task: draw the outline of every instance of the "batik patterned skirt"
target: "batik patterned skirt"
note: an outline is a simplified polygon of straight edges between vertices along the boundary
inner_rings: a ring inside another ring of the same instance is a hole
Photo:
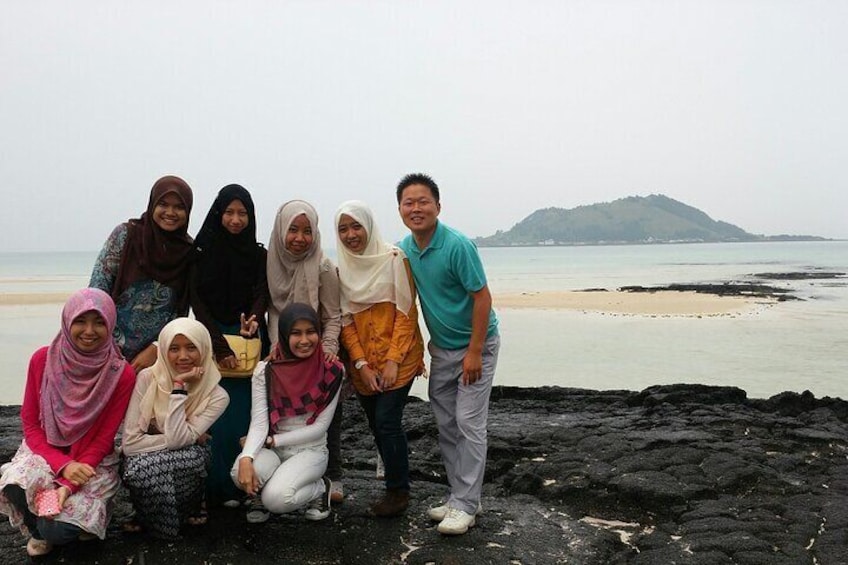
[[[95,470],[96,475],[75,493],[68,497],[60,513],[54,520],[75,525],[105,540],[107,526],[111,515],[111,501],[119,489],[119,457],[116,451],[106,456]],[[9,516],[12,525],[19,528],[26,535],[30,534],[23,524],[23,516],[6,498],[2,493],[2,489],[11,484],[18,485],[25,491],[30,511],[35,514],[35,497],[40,490],[56,488],[55,475],[43,457],[32,452],[24,441],[0,479],[0,512]]]
[[[127,488],[136,513],[136,521],[154,536],[170,538],[177,536],[181,525],[186,519],[199,513],[204,499],[205,483],[210,462],[210,453],[207,447],[192,445],[185,448],[132,455],[125,458],[123,464],[122,477]]]

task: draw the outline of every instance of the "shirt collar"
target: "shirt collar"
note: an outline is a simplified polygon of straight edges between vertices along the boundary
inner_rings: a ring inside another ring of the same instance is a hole
[[[433,249],[438,249],[443,247],[445,238],[445,229],[441,222],[437,220],[436,224],[436,228],[430,241],[428,245],[424,249],[420,250],[420,255],[424,255],[428,250]]]

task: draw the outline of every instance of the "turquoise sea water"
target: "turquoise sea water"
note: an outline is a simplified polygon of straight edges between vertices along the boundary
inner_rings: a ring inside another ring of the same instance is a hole
[[[848,396],[848,279],[772,282],[793,289],[804,301],[781,303],[741,315],[708,317],[629,316],[546,309],[528,310],[498,308],[496,295],[506,293],[594,288],[750,279],[753,273],[822,270],[848,272],[848,241],[518,248],[488,248],[480,250],[501,321],[502,349],[495,383],[519,386],[555,385],[580,388],[640,390],[650,385],[683,382],[738,386],[754,397],[766,397],[787,390],[811,390],[816,396]],[[60,304],[0,305],[0,353],[7,362],[0,374],[0,404],[19,404],[29,356],[40,345],[49,343],[58,329]],[[0,294],[23,294],[67,292],[86,285],[96,252],[76,253],[0,254]],[[425,396],[426,382],[420,381],[412,388],[415,394]]]

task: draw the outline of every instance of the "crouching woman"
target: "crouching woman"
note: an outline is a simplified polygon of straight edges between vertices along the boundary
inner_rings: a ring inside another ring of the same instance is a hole
[[[51,344],[35,352],[30,361],[21,413],[24,440],[0,479],[0,512],[8,515],[12,524],[31,536],[27,546],[28,555],[35,557],[49,553],[55,545],[93,537],[104,539],[110,515],[110,501],[119,488],[118,455],[114,447],[114,440],[127,406],[135,379],[134,371],[121,355],[111,336],[116,323],[116,309],[109,295],[97,289],[83,289],[73,294],[63,308],[61,330]]]
[[[330,515],[331,481],[324,475],[328,465],[327,431],[336,409],[344,369],[339,361],[327,361],[320,342],[320,324],[317,313],[310,305],[294,303],[285,307],[280,314],[278,324],[278,340],[269,363],[259,363],[253,377],[251,421],[244,447],[231,471],[234,482],[250,496],[260,495],[263,507],[258,504],[247,514],[250,522],[264,521],[268,516],[267,512],[286,513],[306,507],[305,519],[322,520]]]
[[[166,325],[159,335],[157,360],[154,365],[139,374],[125,420],[122,450],[125,456],[122,478],[129,491],[136,514],[135,521],[124,525],[125,531],[147,530],[155,536],[169,538],[177,535],[182,524],[201,525],[207,521],[204,503],[205,481],[210,461],[207,431],[228,405],[228,395],[219,384],[221,377],[213,358],[210,334],[201,323],[188,318],[177,318]]]

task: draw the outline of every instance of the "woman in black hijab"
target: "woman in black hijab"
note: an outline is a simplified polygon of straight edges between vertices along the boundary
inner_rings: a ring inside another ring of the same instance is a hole
[[[238,334],[256,337],[267,335],[265,317],[269,298],[266,274],[266,250],[256,239],[256,220],[254,204],[249,192],[240,185],[232,184],[222,188],[210,209],[196,238],[197,261],[192,280],[192,308],[197,319],[207,327],[212,338],[215,358],[221,369],[236,368],[237,361],[234,353],[227,344],[224,334]],[[230,394],[230,405],[210,430],[212,437],[212,468],[207,482],[208,500],[213,503],[239,499],[244,494],[235,488],[229,476],[230,469],[240,450],[239,439],[247,433],[250,420],[251,393],[250,378],[223,377],[220,384]]]

